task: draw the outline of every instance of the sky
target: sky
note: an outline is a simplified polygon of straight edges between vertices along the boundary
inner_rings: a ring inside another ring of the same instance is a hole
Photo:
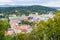
[[[20,5],[24,6],[33,5],[40,5],[52,7],[60,7],[60,0],[0,0],[0,5]]]

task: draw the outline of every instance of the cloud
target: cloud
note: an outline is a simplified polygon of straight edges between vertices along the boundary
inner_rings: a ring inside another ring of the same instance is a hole
[[[0,0],[0,5],[7,5],[5,4],[12,5],[37,5],[50,6],[54,6],[58,7],[56,6],[60,7],[60,0]]]
[[[0,0],[0,3],[5,3],[12,2],[12,0]]]
[[[42,5],[47,6],[53,7],[51,6],[60,7],[60,0],[58,1],[52,1],[44,3],[40,4]]]
[[[2,5],[12,3],[12,0],[0,0],[0,5]]]

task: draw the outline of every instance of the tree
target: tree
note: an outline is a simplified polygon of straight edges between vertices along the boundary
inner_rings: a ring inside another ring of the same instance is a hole
[[[56,32],[56,36],[59,36],[60,34],[60,11],[58,11],[57,10],[56,15],[54,18],[54,22],[56,22],[57,27],[56,30],[57,28]]]
[[[55,21],[53,19],[49,18],[47,21],[47,24],[50,30],[47,35],[49,35],[47,36],[51,38],[49,39],[53,38],[54,39],[55,34],[56,36],[57,29],[57,25]]]
[[[0,20],[0,40],[4,40],[4,36],[5,32],[6,22],[2,20]]]
[[[29,36],[30,38],[30,33],[18,33],[16,36],[16,40],[30,40],[30,39]]]
[[[12,36],[11,35],[7,35],[6,37],[5,35],[5,40],[12,40]]]
[[[7,26],[6,21],[2,20],[0,20],[0,40],[5,40],[5,30]]]
[[[57,29],[57,23],[54,20],[56,20],[54,18],[53,19],[49,18],[46,22],[42,20],[41,21],[37,23],[37,26],[34,28],[34,34],[36,35],[36,37],[39,37],[39,39],[38,40],[53,40],[51,39],[52,38],[54,39],[55,36],[55,37],[58,29]],[[54,20],[53,20],[54,19]],[[60,23],[60,22],[59,22]]]
[[[31,25],[29,26],[34,26],[35,24],[35,23],[27,21],[28,20],[22,20],[21,23],[24,24]]]
[[[38,40],[42,40],[46,37],[43,36],[46,34],[47,30],[48,26],[47,28],[47,23],[45,21],[41,20],[41,21],[37,23],[37,25],[34,29],[34,33],[38,39]]]

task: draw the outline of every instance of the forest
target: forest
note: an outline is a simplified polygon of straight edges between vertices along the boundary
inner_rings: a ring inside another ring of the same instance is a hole
[[[31,13],[35,13],[36,12],[40,14],[46,14],[50,12],[51,11],[55,12],[57,10],[54,8],[48,7],[36,5],[32,5],[34,6],[22,6],[10,7],[0,7],[0,13],[7,14],[17,14],[22,15],[23,14],[27,15]]]

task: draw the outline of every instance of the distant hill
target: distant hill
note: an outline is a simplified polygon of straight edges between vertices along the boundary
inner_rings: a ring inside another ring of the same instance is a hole
[[[56,10],[60,10],[60,7],[49,7],[51,8],[55,8]]]
[[[26,14],[26,15],[30,13],[37,12],[40,14],[45,14],[49,11],[56,11],[56,9],[54,8],[46,7],[44,6],[35,5],[31,6],[17,6],[13,7],[15,6],[7,7],[0,7],[0,13],[11,14]]]
[[[55,9],[60,10],[60,7],[55,7]]]

